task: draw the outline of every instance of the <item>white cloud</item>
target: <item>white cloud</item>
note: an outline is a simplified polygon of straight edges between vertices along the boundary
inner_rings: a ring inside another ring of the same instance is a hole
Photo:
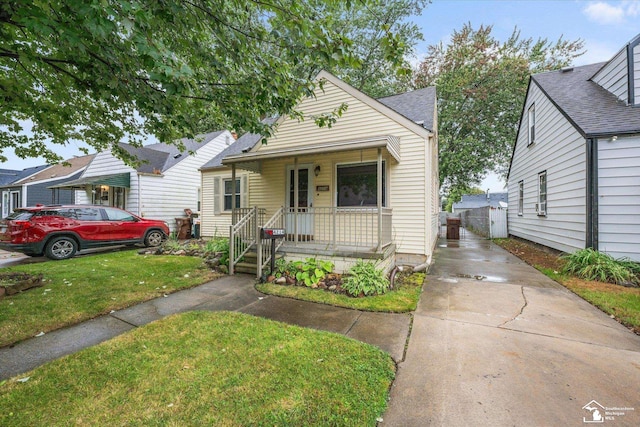
[[[640,1],[636,0],[628,0],[620,2],[615,2],[615,5],[608,2],[601,1],[589,3],[583,10],[588,19],[599,24],[608,25],[606,24],[615,25],[625,23],[627,18],[633,18],[640,15]]]
[[[640,15],[640,1],[636,0],[630,0],[632,1],[627,1],[623,2],[626,9],[627,15],[630,17],[635,17],[639,15]]]
[[[593,3],[590,3],[587,7],[582,10],[589,20],[602,24],[619,24],[624,22],[625,15],[625,11],[622,6],[613,6],[605,2],[597,2]]]

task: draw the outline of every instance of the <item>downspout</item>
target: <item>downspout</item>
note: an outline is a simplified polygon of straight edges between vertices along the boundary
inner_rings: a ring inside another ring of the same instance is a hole
[[[587,168],[586,172],[587,176],[586,195],[586,238],[585,247],[598,250],[598,138],[587,138],[586,141]]]
[[[137,213],[140,217],[141,215],[141,188],[140,173],[137,173]]]

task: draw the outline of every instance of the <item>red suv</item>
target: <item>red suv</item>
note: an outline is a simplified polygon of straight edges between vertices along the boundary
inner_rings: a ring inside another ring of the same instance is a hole
[[[169,228],[166,222],[141,218],[129,212],[113,207],[86,205],[54,205],[50,206],[40,206],[17,209],[5,219],[0,222],[0,249],[21,252],[31,256],[40,256],[44,254],[51,259],[57,260],[71,258],[78,250],[113,245],[126,245],[142,243],[146,246],[159,246],[169,233]]]

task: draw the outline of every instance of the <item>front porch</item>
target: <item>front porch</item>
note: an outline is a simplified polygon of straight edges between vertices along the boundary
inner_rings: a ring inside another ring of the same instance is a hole
[[[276,240],[276,252],[283,255],[290,261],[313,257],[334,262],[336,272],[344,272],[359,259],[369,259],[377,262],[382,269],[389,270],[394,266],[395,247],[392,237],[392,208],[358,207],[343,208],[339,207],[281,208],[267,220],[266,209],[254,208],[233,209],[234,224],[230,228],[230,273],[234,272],[236,264],[244,258],[255,258],[256,275],[261,278],[264,267],[268,267],[273,254],[270,240],[259,238],[261,228],[281,228],[285,230],[285,238]]]

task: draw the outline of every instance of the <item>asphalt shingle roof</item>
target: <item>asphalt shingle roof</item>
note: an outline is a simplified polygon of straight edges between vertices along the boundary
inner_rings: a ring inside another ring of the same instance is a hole
[[[188,157],[190,151],[194,152],[223,133],[225,131],[217,131],[215,132],[199,135],[194,139],[189,139],[185,138],[180,140],[185,145],[185,151],[181,152],[177,146],[172,144],[160,143],[152,144],[142,147],[137,147],[124,143],[119,144],[122,148],[142,162],[136,170],[141,173],[151,173],[164,172]]]
[[[246,150],[250,150],[254,146],[263,138],[260,134],[246,133],[239,138],[222,151],[211,160],[205,164],[199,169],[206,170],[222,167],[222,161],[226,156],[239,154]]]
[[[381,103],[414,122],[421,123],[424,128],[432,131],[434,127],[434,122],[433,124],[436,93],[435,86],[425,88],[377,99]]]
[[[463,195],[461,201],[453,204],[453,208],[456,210],[463,209],[471,209],[489,206],[496,208],[500,206],[500,202],[508,203],[508,192],[501,192],[499,193],[489,193],[488,197],[487,194],[467,195]]]
[[[586,137],[593,137],[622,134],[640,133],[640,108],[627,105],[614,95],[590,80],[606,63],[598,63],[574,68],[570,71],[551,71],[532,76],[532,80],[538,85],[549,98],[578,129]]]
[[[17,179],[18,175],[21,171],[17,170],[5,169],[0,169],[0,186],[1,186],[9,184]]]

